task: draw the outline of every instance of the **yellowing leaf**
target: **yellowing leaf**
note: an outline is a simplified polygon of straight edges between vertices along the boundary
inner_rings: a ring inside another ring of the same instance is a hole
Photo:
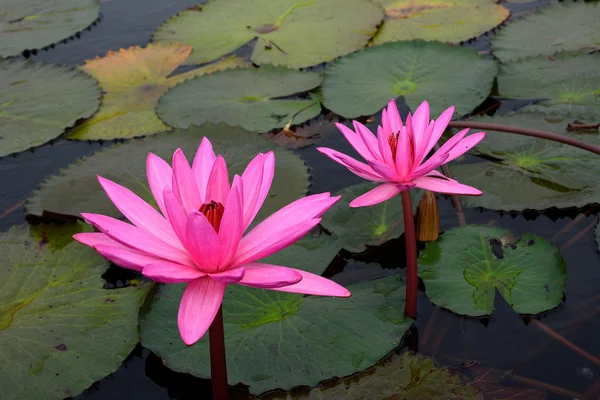
[[[109,51],[106,56],[87,61],[82,69],[98,80],[105,94],[101,108],[95,116],[70,131],[67,137],[71,139],[90,140],[128,138],[158,133],[170,129],[153,113],[156,103],[166,90],[186,79],[224,69],[247,66],[247,62],[232,55],[212,64],[170,77],[168,76],[187,59],[192,50],[191,46],[176,43],[174,44],[151,44],[144,48],[137,46],[117,51]]]

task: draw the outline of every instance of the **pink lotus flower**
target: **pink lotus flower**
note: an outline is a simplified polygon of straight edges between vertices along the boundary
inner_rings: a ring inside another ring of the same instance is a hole
[[[350,207],[360,207],[373,205],[386,201],[399,193],[416,187],[435,192],[450,194],[471,195],[480,196],[481,191],[448,178],[434,169],[453,160],[468,151],[483,139],[485,132],[479,132],[465,138],[469,129],[462,130],[440,147],[438,151],[425,161],[426,157],[441,137],[454,113],[454,107],[450,107],[439,116],[437,120],[430,120],[430,110],[427,102],[423,102],[411,116],[410,112],[403,126],[394,99],[382,113],[382,126],[378,126],[377,137],[365,126],[357,121],[353,121],[355,132],[340,123],[336,124],[338,128],[353,147],[369,164],[362,163],[338,151],[327,148],[316,148],[322,153],[347,168],[357,176],[382,184],[355,199],[350,203]]]
[[[147,159],[147,172],[150,189],[162,214],[129,190],[105,178],[98,177],[100,183],[113,203],[132,224],[99,214],[82,214],[83,218],[102,232],[76,234],[74,238],[120,266],[140,271],[147,277],[162,283],[187,283],[179,308],[178,323],[182,339],[188,345],[195,343],[207,331],[220,307],[226,286],[236,284],[287,292],[326,296],[349,297],[351,292],[332,281],[305,271],[257,262],[297,241],[321,221],[320,216],[340,198],[327,193],[317,194],[300,199],[282,208],[243,236],[265,200],[273,179],[275,158],[273,152],[257,155],[249,164],[241,176],[235,175],[231,187],[225,160],[220,156],[216,156],[208,139],[204,137],[191,167],[180,148],[173,154],[173,167],[151,152]]]

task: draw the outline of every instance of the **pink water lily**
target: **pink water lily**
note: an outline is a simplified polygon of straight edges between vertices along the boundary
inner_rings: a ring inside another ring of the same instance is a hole
[[[140,271],[147,277],[162,283],[187,283],[179,308],[178,324],[182,340],[189,346],[200,339],[208,329],[220,308],[226,285],[236,284],[287,292],[326,296],[349,297],[351,292],[332,281],[301,270],[258,262],[262,259],[292,244],[307,233],[321,221],[320,216],[339,199],[326,192],[302,198],[282,208],[244,235],[261,207],[269,191],[274,173],[275,157],[273,153],[259,154],[251,161],[241,176],[235,175],[231,186],[226,163],[222,156],[216,156],[209,140],[204,137],[191,166],[180,148],[173,155],[172,166],[151,152],[147,159],[147,175],[150,188],[160,212],[129,190],[105,178],[98,177],[100,183],[111,200],[131,224],[104,215],[83,213],[82,217],[101,232],[95,233],[81,233],[74,236],[76,240],[93,248],[102,255],[120,266]]]
[[[317,148],[320,152],[347,168],[355,175],[382,184],[355,199],[350,203],[351,207],[369,206],[383,202],[402,192],[416,187],[427,190],[440,193],[478,196],[483,193],[477,189],[448,178],[435,169],[453,160],[468,151],[484,138],[485,133],[481,132],[465,137],[470,129],[465,129],[457,133],[439,148],[432,156],[425,160],[442,135],[451,119],[454,112],[453,106],[444,111],[436,120],[430,120],[430,109],[426,101],[419,106],[413,115],[409,114],[403,125],[395,101],[391,100],[382,113],[382,122],[377,131],[377,138],[365,125],[353,120],[354,131],[341,124],[335,124],[351,145],[367,162],[366,164],[338,151],[327,148]]]

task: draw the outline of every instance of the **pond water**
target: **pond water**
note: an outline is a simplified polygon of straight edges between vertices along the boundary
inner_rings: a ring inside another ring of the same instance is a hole
[[[468,376],[478,366],[512,372],[515,376],[502,384],[522,388],[543,388],[548,399],[562,399],[569,398],[592,399],[600,398],[600,365],[568,345],[567,341],[593,355],[600,355],[600,320],[596,315],[600,309],[600,258],[594,238],[593,229],[597,221],[597,207],[588,207],[580,211],[553,211],[545,213],[506,213],[469,208],[464,211],[469,224],[490,224],[511,230],[515,234],[534,233],[554,243],[560,248],[569,270],[566,299],[558,308],[530,320],[515,313],[500,296],[496,296],[493,315],[487,319],[464,318],[432,305],[421,291],[419,299],[419,318],[397,351],[412,350],[434,358],[440,365],[453,365]],[[108,50],[146,44],[154,29],[170,16],[185,8],[195,5],[195,1],[123,0],[107,0],[101,3],[102,20],[90,30],[83,32],[80,37],[47,51],[40,51],[33,59],[71,65],[82,65],[84,60],[104,55]],[[96,383],[87,391],[74,398],[82,400],[155,399],[204,399],[210,397],[210,381],[174,372],[164,366],[160,358],[139,345],[115,373]],[[26,198],[48,176],[54,174],[80,157],[92,154],[103,146],[111,146],[114,142],[81,142],[58,139],[51,144],[0,159],[0,230],[24,223],[23,205]],[[392,274],[394,269],[404,267],[403,237],[372,250],[354,256],[344,251],[339,254],[327,271],[339,283],[346,285]],[[296,151],[312,169],[311,192],[334,191],[362,181],[342,167],[329,161],[310,146]],[[442,231],[458,226],[457,218],[449,198],[439,197]],[[352,150],[340,134],[328,134],[319,145],[346,152]],[[515,15],[549,3],[543,1],[522,4],[504,3]],[[484,36],[469,44],[482,53],[489,49],[489,37]],[[241,399],[249,397],[243,389],[232,390],[232,397]],[[502,104],[501,112],[519,104],[507,102]],[[563,338],[553,337],[543,327],[549,327]],[[510,398],[545,398],[524,395]],[[378,263],[384,269],[374,268]]]

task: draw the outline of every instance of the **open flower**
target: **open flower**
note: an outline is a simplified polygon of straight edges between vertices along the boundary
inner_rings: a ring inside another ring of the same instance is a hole
[[[241,176],[235,175],[231,187],[225,160],[220,156],[215,156],[209,139],[203,138],[191,167],[180,148],[173,154],[173,167],[151,152],[147,159],[147,174],[150,188],[162,214],[129,190],[105,178],[98,177],[100,183],[113,203],[132,224],[99,214],[82,214],[83,218],[102,232],[75,234],[74,239],[91,247],[118,265],[140,271],[147,277],[162,283],[187,283],[181,302],[178,315],[178,324],[182,340],[189,346],[200,339],[208,329],[220,307],[226,286],[236,284],[281,291],[314,295],[348,297],[351,292],[334,282],[320,276],[300,270],[257,262],[297,241],[321,221],[320,216],[339,199],[326,192],[302,198],[284,207],[259,224],[244,236],[244,232],[254,219],[265,199],[272,183],[275,159],[273,152],[257,155],[249,164]]]
[[[483,139],[485,133],[481,132],[465,137],[470,129],[465,129],[457,133],[439,148],[429,159],[425,159],[442,135],[454,113],[454,107],[450,107],[439,116],[437,120],[430,120],[430,110],[427,102],[422,102],[413,115],[409,113],[404,126],[401,119],[394,100],[391,100],[382,113],[382,125],[378,127],[377,138],[365,125],[353,120],[355,132],[341,124],[336,124],[338,128],[353,147],[369,163],[366,164],[335,150],[327,148],[316,148],[322,153],[347,168],[357,176],[382,184],[355,199],[350,203],[350,207],[360,207],[374,205],[387,200],[403,191],[416,187],[439,193],[481,196],[481,191],[448,178],[434,169],[453,160],[468,151]]]

